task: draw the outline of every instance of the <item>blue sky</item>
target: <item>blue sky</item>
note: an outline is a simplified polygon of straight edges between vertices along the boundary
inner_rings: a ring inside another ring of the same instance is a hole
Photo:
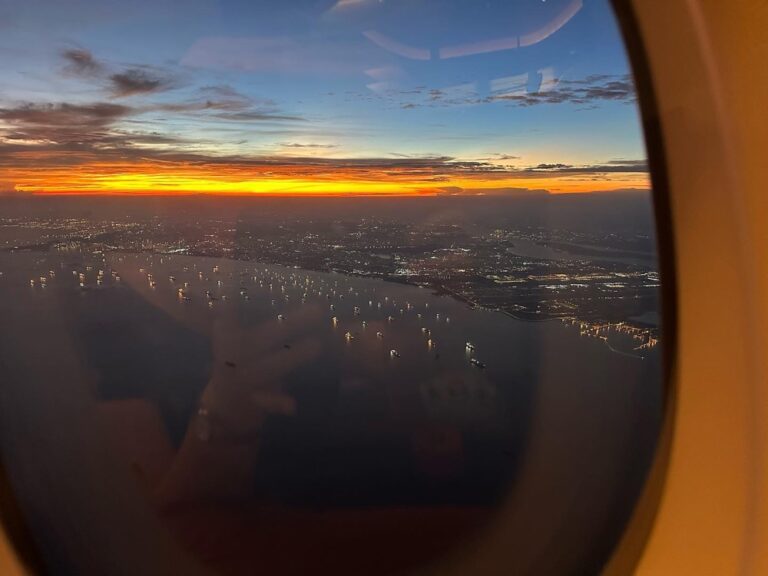
[[[617,181],[624,160],[629,185],[647,178],[644,147],[625,50],[612,11],[606,0],[300,0],[296,1],[224,0],[72,0],[65,2],[49,0],[0,0],[0,148],[21,159],[20,150],[48,151],[45,162],[64,153],[76,162],[76,148],[89,148],[82,163],[95,161],[100,150],[112,156],[161,158],[170,161],[182,154],[219,158],[351,159],[444,158],[444,162],[492,164],[492,170],[557,172],[557,166],[569,167],[561,177],[574,180],[574,172]],[[7,186],[25,187],[22,171],[9,160],[1,168]]]

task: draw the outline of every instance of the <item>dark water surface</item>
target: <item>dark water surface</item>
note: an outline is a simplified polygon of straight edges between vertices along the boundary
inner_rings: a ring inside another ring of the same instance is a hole
[[[565,505],[576,526],[601,511],[603,523],[618,526],[628,515],[651,456],[662,409],[659,352],[617,353],[600,340],[580,337],[578,331],[559,322],[522,322],[495,311],[473,309],[450,297],[433,295],[430,290],[376,280],[226,260],[180,256],[109,254],[102,258],[72,253],[32,253],[0,254],[0,312],[18,323],[7,323],[3,332],[46,331],[46,321],[64,325],[88,374],[89,394],[100,401],[143,399],[157,407],[171,446],[178,451],[190,434],[226,434],[230,413],[238,413],[237,401],[211,404],[211,413],[222,422],[199,429],[198,412],[212,388],[237,390],[234,399],[262,393],[281,395],[293,404],[273,411],[261,425],[241,432],[244,444],[256,433],[260,447],[251,484],[251,497],[302,506],[494,505],[519,490],[530,514],[561,514]],[[34,398],[20,388],[8,397],[21,404]],[[590,512],[580,509],[589,500]]]

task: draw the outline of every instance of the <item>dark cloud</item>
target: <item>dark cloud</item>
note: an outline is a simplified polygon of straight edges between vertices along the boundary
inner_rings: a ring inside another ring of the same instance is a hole
[[[550,171],[553,170],[563,170],[573,168],[573,166],[560,163],[553,164],[540,164],[532,168],[532,170]]]
[[[102,144],[109,144],[113,146],[125,146],[140,145],[144,146],[159,145],[178,145],[194,143],[200,143],[200,141],[183,138],[174,135],[170,135],[157,132],[146,132],[123,130],[113,130],[111,134],[102,138]]]
[[[119,98],[144,94],[150,94],[169,90],[177,85],[177,79],[168,72],[154,67],[137,65],[119,71],[96,59],[89,50],[80,48],[71,48],[62,51],[61,55],[65,62],[63,72],[67,75],[96,79],[99,84],[107,82],[106,89],[112,97]],[[214,89],[219,87],[209,87]]]
[[[177,137],[156,132],[144,132],[119,129],[117,125],[138,112],[135,108],[113,103],[74,104],[61,103],[57,104],[23,104],[13,108],[0,108],[0,119],[6,127],[0,129],[0,164],[33,166],[38,162],[67,165],[75,164],[100,154],[107,156],[112,152],[124,151],[136,146],[149,147],[155,146],[182,145],[185,141]],[[46,160],[38,159],[37,153],[45,154]]]
[[[135,114],[158,112],[192,115],[202,120],[245,123],[256,122],[303,122],[304,118],[297,115],[283,113],[272,100],[251,97],[226,84],[201,86],[190,99],[178,102],[157,103],[134,108]],[[95,59],[90,51],[78,48],[63,51],[62,56],[67,63],[65,70],[68,74],[95,78],[97,83],[103,86],[105,81],[108,94],[113,98],[121,98],[150,95],[170,90],[179,86],[179,78],[171,72],[155,67],[138,65],[119,71],[110,71],[106,65]]]
[[[127,132],[116,128],[117,123],[142,125],[146,123],[138,118],[142,115],[155,112],[200,112],[196,118],[220,120],[281,121],[289,120],[304,121],[299,117],[287,115],[267,110],[245,110],[238,112],[230,112],[225,104],[213,105],[209,102],[151,105],[138,107],[108,102],[98,102],[87,104],[53,103],[46,104],[26,103],[14,107],[0,108],[0,118],[6,126],[0,129],[0,134],[4,139],[20,142],[26,140],[30,144],[45,142],[54,145],[76,141],[111,144],[125,139]],[[154,131],[150,136],[144,135],[144,142],[160,143],[160,137],[165,138],[167,142],[179,142],[179,138],[166,136]],[[213,111],[213,114],[204,114],[206,110]]]
[[[574,85],[592,85],[613,80],[616,76],[608,74],[593,74],[581,79],[575,79],[561,80],[561,83],[565,82],[566,83]]]
[[[65,61],[64,72],[69,75],[89,77],[97,76],[103,73],[105,66],[95,59],[90,51],[83,49],[67,49],[62,52],[62,57]]]
[[[191,112],[209,110],[217,110],[233,112],[239,112],[251,109],[258,108],[266,112],[276,112],[276,104],[272,99],[254,98],[242,93],[227,85],[220,85],[216,86],[205,86],[198,89],[196,97],[183,102],[158,105],[158,109],[174,112]]]
[[[613,100],[626,102],[635,100],[636,96],[634,85],[629,78],[622,80],[617,80],[606,82],[601,85],[588,86],[584,89],[583,97],[579,95],[578,98],[582,98],[587,101],[602,100]]]
[[[238,112],[223,112],[215,115],[216,118],[223,120],[242,122],[287,121],[302,122],[306,120],[300,116],[283,114],[267,110],[247,110]]]
[[[646,160],[639,160],[637,161],[630,161],[619,163],[614,163],[612,162],[606,165],[592,165],[585,167],[592,172],[608,172],[631,173],[646,173],[650,171]]]
[[[535,92],[517,89],[507,93],[499,92],[484,96],[472,89],[461,86],[439,89],[435,88],[418,90],[413,89],[385,91],[381,96],[397,102],[401,108],[470,106],[487,103],[502,102],[512,105],[525,107],[543,104],[564,104],[568,103],[580,106],[579,110],[588,110],[597,108],[600,103],[609,101],[625,103],[636,103],[636,94],[633,81],[630,75],[592,75],[581,79],[567,80],[560,80],[554,87]]]
[[[181,102],[156,104],[145,108],[146,111],[159,111],[186,114],[195,114],[198,118],[237,122],[304,122],[305,118],[295,115],[285,114],[281,112],[274,101],[267,99],[254,98],[241,93],[229,86],[208,86],[198,89],[197,97]]]
[[[269,169],[276,175],[283,173],[295,176],[298,169],[305,177],[332,178],[340,170],[368,178],[390,176],[425,182],[441,182],[450,176],[465,175],[470,176],[503,173],[494,165],[482,162],[461,161],[445,156],[431,156],[404,158],[333,158],[309,156],[271,155],[246,156],[234,155],[216,155],[214,147],[212,152],[188,152],[187,141],[158,133],[132,132],[114,129],[67,133],[54,132],[54,138],[32,144],[28,142],[16,142],[0,131],[0,166],[25,167],[42,167],[71,166],[103,161],[150,161],[177,162],[189,165],[222,166]]]
[[[275,106],[275,102],[267,99],[261,99],[257,100],[247,95],[243,94],[232,87],[227,85],[217,85],[213,86],[204,86],[198,90],[205,104],[207,109],[217,109],[235,111],[247,109],[255,105],[264,106]]]
[[[336,148],[339,146],[332,144],[319,144],[311,143],[307,144],[301,143],[290,143],[280,143],[280,146],[287,148],[298,148],[321,149],[329,149]]]
[[[13,108],[0,108],[0,118],[10,124],[24,126],[83,127],[100,127],[109,125],[117,119],[124,117],[133,112],[131,107],[112,103],[76,104],[61,103],[57,104],[33,104],[29,103]]]
[[[136,95],[162,92],[171,89],[175,84],[175,79],[172,77],[154,69],[142,68],[129,68],[122,72],[113,74],[109,77],[111,94],[117,98],[127,97]]]
[[[571,80],[562,80],[550,91],[503,94],[492,95],[484,100],[488,102],[496,102],[501,101],[524,107],[542,104],[559,104],[568,103],[580,105],[593,105],[598,102],[611,101],[625,103],[634,103],[636,99],[635,87],[630,75],[621,76],[593,75],[583,79]]]
[[[558,174],[584,174],[591,173],[595,174],[608,173],[644,173],[649,171],[648,165],[646,160],[612,160],[604,164],[576,166],[558,163],[548,164],[541,164],[531,167],[526,170],[529,173],[545,172],[549,174],[553,173]]]

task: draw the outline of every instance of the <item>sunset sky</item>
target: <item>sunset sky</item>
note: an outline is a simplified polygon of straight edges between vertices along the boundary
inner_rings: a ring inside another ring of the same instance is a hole
[[[650,187],[634,90],[619,30],[605,0],[23,0],[0,0],[0,194],[225,194],[402,195],[513,194],[606,191]]]

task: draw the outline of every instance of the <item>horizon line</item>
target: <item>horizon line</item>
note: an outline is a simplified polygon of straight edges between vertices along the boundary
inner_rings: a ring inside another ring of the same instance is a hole
[[[543,190],[510,194],[486,194],[478,193],[466,194],[406,193],[287,193],[209,192],[175,192],[171,193],[155,192],[121,192],[117,191],[103,192],[32,192],[20,191],[8,193],[0,193],[0,200],[42,198],[79,198],[83,197],[102,198],[251,198],[305,198],[332,199],[357,198],[484,198],[539,198],[563,196],[587,196],[594,195],[605,196],[635,193],[652,194],[654,189],[633,187],[606,190],[570,191],[555,191]]]

